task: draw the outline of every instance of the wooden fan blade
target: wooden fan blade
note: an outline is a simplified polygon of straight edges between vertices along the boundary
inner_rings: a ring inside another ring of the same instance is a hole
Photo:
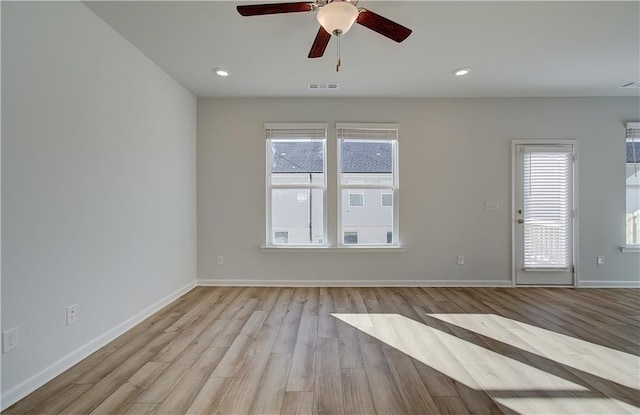
[[[276,14],[298,12],[306,12],[315,10],[318,5],[314,2],[295,2],[291,3],[287,3],[244,5],[237,6],[238,12],[243,16],[250,16],[261,15]]]
[[[308,56],[308,58],[315,58],[322,57],[331,37],[331,35],[321,26],[320,26],[317,34]]]
[[[401,42],[407,38],[412,32],[412,30],[390,20],[377,14],[365,9],[361,9],[356,21],[358,23],[374,31],[397,42]]]

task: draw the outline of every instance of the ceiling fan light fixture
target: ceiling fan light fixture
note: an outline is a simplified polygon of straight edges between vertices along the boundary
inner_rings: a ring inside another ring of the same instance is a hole
[[[352,26],[356,20],[359,12],[356,6],[348,2],[344,1],[335,0],[332,2],[327,4],[319,9],[317,13],[317,19],[321,26],[329,33],[338,36],[345,34]]]

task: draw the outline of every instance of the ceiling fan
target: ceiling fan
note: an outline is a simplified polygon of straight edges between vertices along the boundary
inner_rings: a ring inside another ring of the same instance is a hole
[[[338,38],[338,63],[336,70],[340,69],[339,43],[340,37],[348,31],[355,22],[397,42],[402,42],[411,34],[412,30],[364,8],[357,7],[358,0],[317,0],[316,1],[244,5],[237,6],[238,12],[243,16],[250,16],[302,12],[317,11],[317,18],[320,26],[308,56],[310,58],[318,58],[323,56],[332,34]]]

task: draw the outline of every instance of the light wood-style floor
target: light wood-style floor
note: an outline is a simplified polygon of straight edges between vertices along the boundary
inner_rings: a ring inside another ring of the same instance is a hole
[[[457,288],[280,288],[198,287],[11,407],[4,414],[348,414],[613,414],[640,413],[640,290],[627,289]]]

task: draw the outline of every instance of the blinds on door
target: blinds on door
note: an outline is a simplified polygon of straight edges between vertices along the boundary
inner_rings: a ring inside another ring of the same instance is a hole
[[[541,148],[533,146],[523,148],[523,173],[523,207],[524,269],[560,269],[571,266],[570,239],[572,234],[573,200],[572,190],[573,154],[570,146],[554,148]]]

